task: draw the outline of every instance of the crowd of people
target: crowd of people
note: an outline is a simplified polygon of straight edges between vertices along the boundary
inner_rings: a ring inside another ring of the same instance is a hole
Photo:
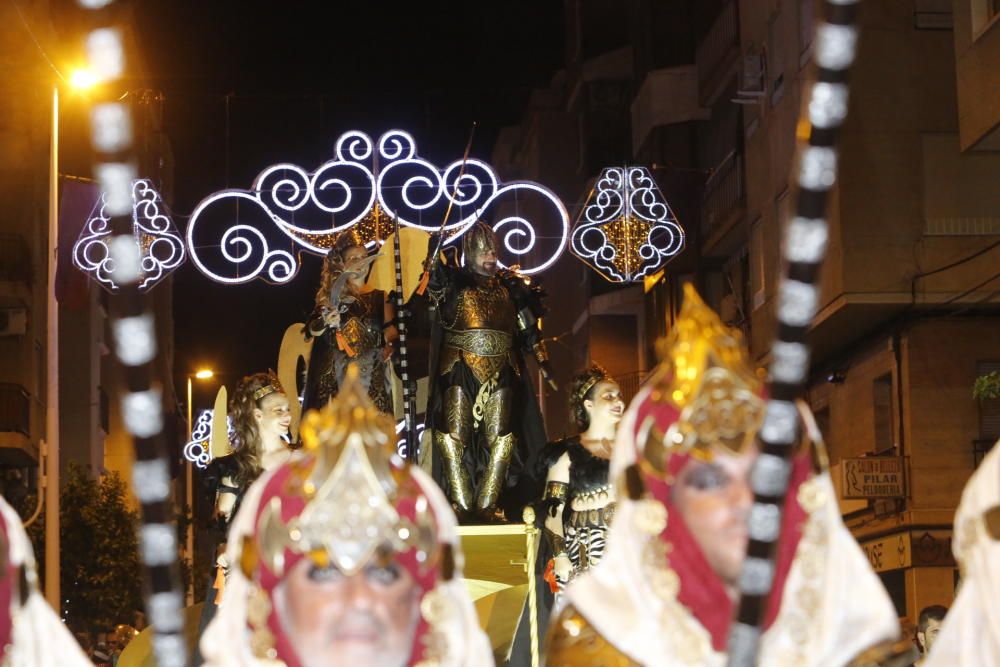
[[[547,380],[552,378],[540,332],[544,294],[536,284],[497,266],[496,241],[487,225],[477,225],[464,242],[463,259],[440,254],[428,269],[427,296],[434,309],[427,447],[418,462],[399,456],[389,380],[397,322],[383,295],[364,288],[365,246],[348,234],[334,244],[306,335],[326,346],[307,370],[307,413],[293,434],[290,404],[298,398],[271,373],[248,375],[235,390],[229,408],[233,429],[229,452],[211,464],[220,542],[204,611],[196,661],[212,667],[441,666],[483,667],[495,663],[494,648],[481,628],[462,576],[464,559],[457,528],[461,522],[496,523],[520,517],[520,508],[532,504],[544,538],[533,572],[541,588],[536,615],[524,608],[508,663],[565,666],[614,665],[723,666],[742,645],[732,632],[741,594],[755,593],[764,601],[751,628],[760,638],[757,664],[833,667],[852,665],[1000,666],[1000,447],[988,455],[968,484],[956,517],[954,551],[964,577],[952,610],[931,606],[920,612],[914,637],[902,637],[895,606],[841,517],[821,435],[804,401],[788,400],[782,417],[798,424],[801,437],[788,460],[774,456],[758,439],[769,410],[777,410],[737,331],[728,328],[689,285],[667,338],[658,344],[659,364],[628,407],[615,380],[596,363],[575,375],[569,386],[569,414],[577,435],[547,441],[525,361],[532,357]],[[3,504],[4,571],[0,645],[13,666],[115,664],[113,641],[85,654],[37,594],[31,551],[17,517]],[[770,475],[788,488],[784,511],[776,515],[755,511],[751,475]],[[778,543],[774,558],[748,553],[748,543],[765,535]]]

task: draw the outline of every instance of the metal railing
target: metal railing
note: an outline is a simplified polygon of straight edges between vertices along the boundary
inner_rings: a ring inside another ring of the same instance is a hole
[[[648,371],[638,371],[620,375],[613,378],[619,386],[621,390],[623,400],[627,406],[632,400],[641,388],[644,381],[648,375]]]
[[[0,280],[17,281],[24,282],[30,286],[32,282],[32,266],[30,249],[24,237],[16,234],[0,234]]]
[[[733,210],[742,204],[745,198],[745,182],[743,174],[743,156],[732,152],[712,174],[706,183],[701,213],[701,230],[703,239],[709,239],[719,226]]]
[[[738,46],[739,32],[735,0],[725,4],[702,40],[698,45],[696,51],[696,59],[700,90],[705,91],[729,51]]]
[[[26,436],[30,436],[30,398],[28,393],[21,385],[12,383],[0,383],[0,432],[17,432]]]

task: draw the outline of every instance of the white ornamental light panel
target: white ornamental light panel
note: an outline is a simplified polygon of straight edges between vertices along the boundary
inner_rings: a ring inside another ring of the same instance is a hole
[[[139,276],[139,290],[148,290],[183,263],[185,256],[185,245],[160,196],[149,179],[137,179],[132,182],[131,190],[132,204],[133,235],[140,248]],[[118,267],[110,245],[112,236],[107,193],[103,194],[73,247],[72,260],[75,266],[89,275],[108,291],[115,292],[125,276],[116,276],[116,270],[122,272],[122,268]]]
[[[645,277],[653,275],[684,248],[685,234],[648,169],[644,167],[609,167],[602,171],[571,234],[571,252],[611,282],[641,282]]]
[[[340,136],[335,144],[334,157],[311,172],[289,162],[270,166],[259,173],[249,190],[230,189],[217,192],[202,200],[192,213],[186,233],[189,254],[199,270],[215,282],[237,284],[260,278],[272,283],[287,283],[298,273],[300,251],[324,256],[338,233],[358,225],[370,247],[385,239],[365,226],[384,226],[384,221],[397,219],[400,225],[436,233],[452,206],[444,232],[444,244],[453,243],[480,218],[490,221],[501,243],[500,262],[506,265],[517,264],[524,274],[535,274],[551,266],[566,248],[570,222],[566,207],[552,191],[530,180],[502,183],[490,165],[478,159],[456,160],[443,169],[418,156],[415,141],[406,131],[390,130],[376,141],[363,132],[351,131]]]

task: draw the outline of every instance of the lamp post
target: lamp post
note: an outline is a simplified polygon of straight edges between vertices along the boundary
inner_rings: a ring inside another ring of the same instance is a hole
[[[59,505],[60,478],[59,425],[59,365],[58,304],[55,292],[55,282],[58,257],[59,135],[59,85],[53,85],[52,92],[48,221],[47,268],[47,330],[46,381],[45,472],[45,591],[46,599],[56,612],[61,615],[60,574],[60,528]],[[94,76],[85,69],[73,71],[68,84],[78,90],[87,89],[96,83]]]
[[[186,504],[191,514],[192,520],[189,524],[186,537],[186,548],[187,556],[191,561],[192,569],[187,593],[189,605],[193,604],[194,580],[193,566],[194,562],[193,497],[193,463],[189,461],[186,470]],[[204,368],[198,370],[192,375],[187,375],[187,407],[188,441],[192,439],[193,427],[193,390],[192,379],[205,380],[212,378],[215,374],[212,370]]]

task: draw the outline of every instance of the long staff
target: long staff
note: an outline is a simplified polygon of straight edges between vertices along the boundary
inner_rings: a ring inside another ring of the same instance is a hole
[[[416,290],[416,294],[423,295],[428,284],[432,262],[436,260],[440,252],[443,242],[445,230],[453,207],[454,201],[457,196],[461,180],[464,175],[469,155],[478,123],[474,120],[463,156],[458,175],[455,182],[452,195],[449,199],[445,214],[437,233],[437,243],[433,251],[428,254],[421,280]]]
[[[415,386],[410,374],[407,338],[407,327],[409,314],[404,293],[402,270],[400,232],[398,217],[394,217],[393,251],[394,255],[396,316],[399,346],[399,368],[403,394],[404,434],[406,445],[406,458],[412,462],[417,462],[418,444],[416,430],[416,407]]]
[[[806,117],[799,125],[808,129],[808,144],[800,149],[796,214],[785,231],[783,247],[784,272],[778,289],[778,333],[772,347],[769,400],[759,438],[763,448],[750,475],[754,498],[749,518],[749,539],[748,550],[739,581],[741,595],[736,619],[731,628],[728,643],[728,667],[750,667],[757,663],[762,627],[773,586],[777,553],[794,449],[800,433],[800,420],[795,401],[804,394],[811,354],[805,338],[816,313],[819,293],[817,281],[827,245],[829,232],[826,214],[829,191],[835,184],[837,173],[836,137],[847,115],[848,99],[847,73],[854,60],[857,37],[858,0],[825,0],[813,47],[818,77],[811,90]]]
[[[139,540],[146,584],[144,588],[145,606],[153,630],[152,647],[159,667],[187,667],[187,653],[182,614],[183,600],[178,573],[178,547],[162,413],[162,379],[157,377],[157,352],[155,316],[150,297],[138,288],[143,275],[142,250],[133,234],[133,183],[137,175],[130,108],[110,95],[94,105],[91,115],[95,178],[99,183],[112,230],[107,247],[114,266],[114,278],[119,287],[111,296],[111,327],[115,343],[115,353],[126,387],[120,401],[126,430],[132,436],[134,449],[133,490],[141,505]],[[90,67],[102,83],[109,84],[121,78],[125,70],[126,50],[122,32],[114,23],[110,0],[105,2],[77,1],[90,15],[93,27],[86,39]]]

